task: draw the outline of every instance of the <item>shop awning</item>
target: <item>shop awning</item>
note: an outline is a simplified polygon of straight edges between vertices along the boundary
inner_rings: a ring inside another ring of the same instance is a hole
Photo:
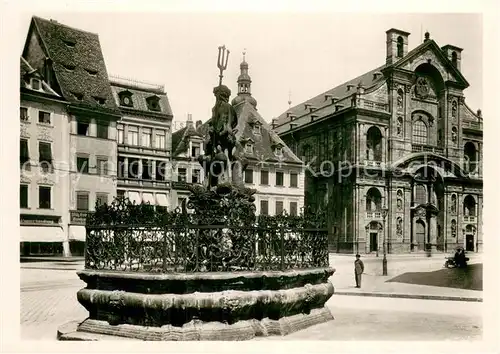
[[[166,207],[168,206],[168,199],[166,194],[158,193],[156,195],[157,205],[163,206]]]
[[[63,230],[60,226],[20,226],[20,232],[21,242],[61,242],[66,239]]]
[[[69,240],[85,241],[86,237],[86,230],[85,226],[81,225],[70,225],[69,228]]]
[[[152,193],[143,193],[142,196],[142,201],[145,203],[150,203],[151,205],[155,205],[155,201],[154,196]]]
[[[129,191],[128,192],[128,197],[130,201],[130,202],[134,203],[135,202],[137,204],[141,204],[141,198],[139,192]]]

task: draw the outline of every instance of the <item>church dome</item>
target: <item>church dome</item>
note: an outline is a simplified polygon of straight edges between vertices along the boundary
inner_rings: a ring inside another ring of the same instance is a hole
[[[256,108],[257,102],[255,98],[250,95],[241,94],[237,96],[231,102],[233,106],[240,105],[238,104],[242,103],[246,101],[249,102],[252,106]]]

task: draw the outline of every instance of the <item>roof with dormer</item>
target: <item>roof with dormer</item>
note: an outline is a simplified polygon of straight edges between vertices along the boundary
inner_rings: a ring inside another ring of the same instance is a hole
[[[410,51],[402,58],[392,64],[385,64],[367,72],[351,80],[345,82],[308,100],[294,106],[279,115],[275,120],[275,131],[282,133],[286,130],[284,125],[290,123],[294,123],[296,128],[311,122],[310,116],[313,115],[325,116],[335,112],[335,105],[330,98],[335,98],[339,101],[349,98],[355,93],[358,86],[362,86],[367,91],[384,84],[388,78],[382,73],[392,68],[402,67],[407,62],[411,60],[427,49],[431,49],[452,74],[457,82],[459,82],[465,89],[469,85],[465,78],[457,68],[453,66],[451,62],[445,55],[441,49],[434,40],[428,39]],[[314,112],[311,112],[310,106],[315,108]]]
[[[191,121],[187,126],[180,129],[173,133],[172,134],[172,154],[174,157],[186,152],[188,150],[189,142],[189,137],[194,137],[203,138],[203,134],[204,134],[200,128],[197,129]]]
[[[52,68],[58,89],[64,98],[73,105],[98,111],[119,113],[112,93],[98,35],[64,25],[55,21],[33,16],[22,56],[30,62],[32,56],[34,65],[38,48],[29,48],[37,42],[44,55],[50,59]],[[34,68],[42,72],[44,63],[38,60]],[[33,34],[37,41],[31,41]]]
[[[110,82],[113,96],[117,105],[122,111],[126,110],[127,112],[136,111],[160,114],[165,116],[171,118],[173,115],[167,93],[161,89],[155,89],[141,88],[140,86],[132,84],[128,85],[121,80],[116,80],[111,77]],[[148,99],[155,96],[158,97],[159,110],[155,111],[150,109],[147,102]],[[130,96],[132,103],[129,107],[121,104],[120,95],[127,94]]]
[[[37,70],[36,70],[22,57],[20,57],[20,85],[21,89],[32,91],[35,91],[53,96],[60,98],[61,96],[44,81],[42,75],[39,74]],[[35,78],[39,79],[41,84],[39,90],[34,90],[31,88],[30,81],[31,78]]]

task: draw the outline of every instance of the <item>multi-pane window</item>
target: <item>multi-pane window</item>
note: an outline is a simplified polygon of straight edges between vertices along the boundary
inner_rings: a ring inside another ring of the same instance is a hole
[[[30,159],[29,155],[28,140],[26,139],[20,139],[20,164],[23,165],[27,163]]]
[[[104,193],[96,193],[96,205],[98,206],[103,205],[108,203],[108,194]]]
[[[84,120],[81,120],[77,121],[77,135],[89,136],[89,122]]]
[[[284,176],[283,172],[279,171],[277,171],[276,174],[276,186],[283,186],[284,184]]]
[[[291,203],[290,201],[290,207],[289,214],[292,216],[296,216],[297,214],[298,209],[298,205],[297,202],[292,201]]]
[[[251,169],[246,169],[245,172],[245,183],[253,184],[253,170]]]
[[[427,144],[427,127],[425,123],[421,120],[417,120],[413,125],[413,143],[418,144]]]
[[[419,184],[415,186],[415,200],[416,204],[423,204],[427,203],[427,193],[426,189],[424,185]]]
[[[21,121],[27,121],[29,120],[28,113],[28,109],[24,107],[21,107],[20,110],[20,117]]]
[[[191,157],[198,157],[200,154],[200,149],[199,145],[193,145],[191,148]]]
[[[186,168],[178,168],[178,181],[181,182],[186,182],[187,171]]]
[[[125,158],[123,157],[119,157],[118,160],[118,171],[117,171],[119,179],[120,178],[124,178],[125,176],[126,167],[125,162]]]
[[[165,132],[163,131],[157,131],[156,134],[156,148],[161,149],[165,149]]]
[[[200,183],[200,170],[196,169],[194,169],[193,172],[192,179],[192,183]]]
[[[50,113],[42,111],[39,111],[39,123],[47,124],[51,124]]]
[[[150,160],[142,160],[142,167],[143,165],[142,172],[142,179],[146,179],[148,180],[152,179],[152,161]]]
[[[124,133],[123,126],[122,128],[118,128],[117,135],[118,144],[124,144]]]
[[[283,205],[284,207],[283,201],[276,201],[276,209],[275,214],[278,215],[282,214],[283,212]]]
[[[28,185],[21,184],[20,187],[20,208],[28,208]]]
[[[261,171],[261,184],[264,185],[268,185],[269,183],[269,171],[265,170]]]
[[[290,175],[290,187],[298,187],[298,174],[294,172],[291,172]]]
[[[138,129],[137,127],[129,126],[128,130],[127,143],[129,145],[137,146],[138,144],[138,137],[139,137],[138,133]]]
[[[166,177],[166,162],[164,161],[157,161],[156,164],[156,172],[155,179],[159,181],[165,181]]]
[[[108,139],[108,124],[107,124],[103,122],[99,122],[97,125],[97,137],[100,138],[104,139]]]
[[[76,192],[76,208],[77,210],[88,211],[89,209],[89,193],[87,192]]]
[[[100,175],[107,175],[108,173],[108,159],[104,157],[98,157],[97,160],[97,174]]]
[[[261,200],[260,203],[260,214],[263,215],[268,215],[268,201],[266,200]]]
[[[45,186],[39,186],[39,208],[42,209],[50,209],[51,207],[51,187]]]
[[[77,172],[81,173],[85,173],[85,174],[89,173],[89,158],[87,157],[77,157]]]
[[[150,128],[143,128],[142,133],[141,141],[141,145],[145,147],[151,147],[151,135],[152,133]]]
[[[39,142],[39,163],[42,168],[43,172],[48,172],[52,170],[52,159],[51,144],[49,143],[43,142]]]

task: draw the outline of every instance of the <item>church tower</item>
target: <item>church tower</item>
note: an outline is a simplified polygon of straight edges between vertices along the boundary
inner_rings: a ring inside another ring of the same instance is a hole
[[[252,81],[248,73],[248,64],[245,59],[246,52],[243,52],[243,60],[240,65],[240,74],[237,81],[238,87],[238,93],[236,97],[232,101],[232,105],[235,106],[245,101],[247,101],[253,105],[256,109],[257,101],[251,96],[251,83]]]

